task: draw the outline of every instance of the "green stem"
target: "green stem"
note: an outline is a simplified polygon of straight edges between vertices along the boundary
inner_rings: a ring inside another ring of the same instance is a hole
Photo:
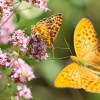
[[[7,84],[0,92],[1,95],[2,93],[2,92],[6,90],[7,86]]]

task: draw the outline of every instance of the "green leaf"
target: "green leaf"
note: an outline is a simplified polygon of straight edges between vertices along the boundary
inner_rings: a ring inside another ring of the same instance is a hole
[[[16,22],[19,22],[20,20],[20,14],[18,13],[16,13]]]
[[[19,0],[19,2],[22,2],[22,0]]]
[[[15,100],[13,95],[12,97],[11,95],[11,99],[9,100]]]

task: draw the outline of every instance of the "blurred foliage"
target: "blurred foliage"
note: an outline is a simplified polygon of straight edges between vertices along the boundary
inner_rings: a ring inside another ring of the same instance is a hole
[[[15,24],[16,22],[17,28],[25,29],[27,35],[30,35],[31,31],[31,26],[36,24],[37,22],[54,14],[58,13],[62,13],[63,15],[63,21],[62,26],[59,33],[57,38],[54,44],[56,48],[57,47],[62,47],[66,48],[67,47],[65,42],[64,39],[65,37],[67,41],[73,54],[74,55],[75,55],[73,43],[73,38],[74,30],[79,20],[84,17],[89,18],[92,22],[99,36],[100,36],[99,31],[100,33],[100,13],[99,15],[100,9],[100,1],[98,0],[49,0],[48,3],[48,8],[52,10],[51,11],[45,12],[38,8],[29,9],[19,12],[20,16],[20,19],[17,23],[16,18],[15,16],[14,20]],[[100,94],[89,93],[84,91],[85,90],[67,89],[69,88],[63,89],[58,89],[53,86],[53,82],[56,76],[59,72],[62,69],[66,66],[71,62],[69,59],[53,60],[52,59],[52,54],[50,49],[48,49],[49,58],[47,60],[39,62],[35,62],[34,59],[32,60],[25,58],[26,62],[32,66],[37,78],[29,83],[28,85],[32,88],[33,98],[32,100],[48,100],[46,99],[55,100],[96,100],[100,100]],[[55,50],[55,57],[57,58],[61,57],[70,56],[71,55],[69,51],[70,50],[66,50],[59,49]],[[13,89],[9,89],[9,90],[14,91]],[[25,5],[23,6],[27,8]]]

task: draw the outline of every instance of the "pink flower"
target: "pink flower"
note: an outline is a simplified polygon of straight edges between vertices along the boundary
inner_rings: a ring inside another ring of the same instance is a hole
[[[1,49],[0,50],[0,66],[2,66],[6,67],[10,66],[11,60],[10,58],[10,54],[8,53],[3,53]]]
[[[12,36],[9,40],[13,45],[14,46],[18,46],[20,50],[20,51],[25,52],[27,51],[27,45],[29,44],[30,38],[29,37],[25,37],[25,32],[24,31],[19,29],[20,30],[15,31]]]
[[[0,34],[0,44],[7,44],[9,42],[10,34],[15,30],[15,26],[12,21],[12,18],[9,19],[11,20],[9,20],[1,27]],[[0,22],[1,26],[6,20],[6,18],[4,17],[3,16]]]
[[[9,34],[7,34],[5,30],[0,30],[0,44],[7,44],[9,39]]]
[[[13,82],[20,83],[21,83],[32,80],[34,77],[35,79],[35,76],[33,72],[32,71],[31,67],[27,64],[21,59],[20,58],[18,59],[12,63],[11,68],[12,66],[12,72],[10,76],[12,79],[13,80],[15,81]]]
[[[30,58],[34,58],[37,60],[35,61],[40,61],[44,59],[46,60],[48,56],[48,54],[46,52],[46,47],[45,43],[38,38],[32,34],[31,36],[30,43],[30,47],[29,52],[30,54]]]
[[[40,8],[45,11],[46,11],[50,10],[47,8],[47,1],[45,0],[25,0],[30,3],[34,6]]]
[[[8,20],[7,20],[8,18],[11,14],[12,7],[11,4],[12,6],[12,1],[10,0],[1,0],[0,3],[0,12],[1,16],[0,25],[0,44],[7,44],[8,43],[9,35],[15,30],[15,26],[12,22],[12,18],[11,18]]]
[[[10,6],[12,3],[12,1],[8,0],[3,0],[1,1],[0,2],[0,12],[2,16],[3,17],[7,18],[11,13],[10,10],[13,8]]]
[[[7,18],[11,13],[9,8],[5,9],[3,9],[3,17]]]
[[[17,92],[15,94],[15,100],[19,100],[20,97],[25,97],[23,98],[28,99],[32,98],[32,95],[30,90],[27,86],[22,84],[18,84],[17,88]]]
[[[12,23],[13,18],[12,17],[2,26],[1,30],[5,31],[7,34],[10,34],[14,32],[15,28],[15,26],[13,22]],[[0,22],[0,24],[3,24],[6,20],[6,18],[2,18]]]

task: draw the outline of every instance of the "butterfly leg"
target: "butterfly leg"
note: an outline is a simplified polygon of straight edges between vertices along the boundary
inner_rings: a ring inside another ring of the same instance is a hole
[[[52,53],[53,57],[52,55],[52,60],[54,60],[54,52],[55,48],[52,42],[51,44]]]

